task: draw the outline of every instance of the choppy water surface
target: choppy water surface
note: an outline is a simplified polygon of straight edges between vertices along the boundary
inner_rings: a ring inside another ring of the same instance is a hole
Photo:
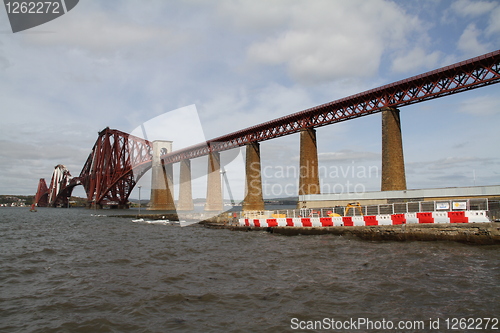
[[[332,318],[343,320],[363,317],[372,320],[410,321],[440,318],[442,332],[445,318],[461,318],[500,317],[500,246],[474,246],[444,242],[370,242],[330,235],[286,237],[262,232],[233,232],[225,230],[212,230],[197,226],[182,228],[174,226],[132,223],[130,219],[91,216],[91,211],[80,209],[42,209],[32,214],[25,208],[0,208],[0,332],[271,332],[292,331],[291,318],[304,322]],[[427,327],[419,331],[436,331]]]

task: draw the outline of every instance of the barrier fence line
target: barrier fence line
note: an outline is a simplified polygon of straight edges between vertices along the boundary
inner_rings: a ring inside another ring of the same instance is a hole
[[[432,212],[449,212],[472,211],[489,211],[489,203],[488,199],[459,199],[455,200],[417,201],[413,202],[372,205],[356,206],[352,207],[346,212],[346,206],[339,206],[328,208],[310,208],[264,211],[248,211],[239,213],[239,218],[309,218],[313,217],[316,218],[340,216],[368,216],[394,214],[419,213]]]
[[[436,212],[419,212],[395,214],[346,216],[320,217],[278,217],[267,218],[265,217],[241,218],[237,221],[240,226],[255,227],[304,227],[363,226],[396,225],[409,224],[438,224],[469,223],[486,223],[490,222],[486,211],[480,210],[474,211],[458,211]]]

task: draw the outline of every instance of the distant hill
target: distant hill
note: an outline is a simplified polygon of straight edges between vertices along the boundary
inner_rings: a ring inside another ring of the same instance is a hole
[[[16,195],[0,195],[0,206],[27,206],[31,205],[34,199],[33,195],[28,196]]]
[[[35,195],[24,196],[26,195],[0,195],[0,206],[8,207],[31,206],[34,200]],[[85,207],[87,200],[86,198],[71,196],[70,201],[71,206],[81,206]]]
[[[266,204],[279,205],[296,205],[298,201],[298,197],[286,197],[284,198],[278,198],[266,199],[264,200]]]

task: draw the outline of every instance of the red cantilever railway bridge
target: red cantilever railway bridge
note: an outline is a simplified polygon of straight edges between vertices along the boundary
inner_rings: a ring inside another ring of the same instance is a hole
[[[165,165],[243,146],[250,143],[263,141],[299,132],[302,129],[319,127],[379,112],[388,107],[396,108],[473,89],[500,82],[500,49],[493,52],[448,66],[324,104],[222,136],[211,140],[164,155],[162,159]],[[106,128],[101,132],[79,176],[72,178],[69,172],[63,173],[67,176],[52,181],[49,189],[41,178],[35,200],[40,205],[65,205],[75,185],[83,185],[87,194],[88,202],[101,205],[110,204],[125,206],[136,182],[151,167],[152,153],[152,144],[148,141],[117,130]],[[60,190],[49,198],[49,193],[53,193],[56,186]]]

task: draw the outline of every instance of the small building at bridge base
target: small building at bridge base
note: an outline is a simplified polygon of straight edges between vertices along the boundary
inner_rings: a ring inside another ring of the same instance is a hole
[[[457,187],[428,189],[417,189],[394,191],[382,191],[357,193],[325,194],[303,195],[299,196],[299,208],[321,208],[341,206],[345,206],[350,203],[358,202],[362,205],[374,205],[389,204],[399,202],[430,201],[481,198],[500,200],[500,185],[493,185],[489,186]]]

